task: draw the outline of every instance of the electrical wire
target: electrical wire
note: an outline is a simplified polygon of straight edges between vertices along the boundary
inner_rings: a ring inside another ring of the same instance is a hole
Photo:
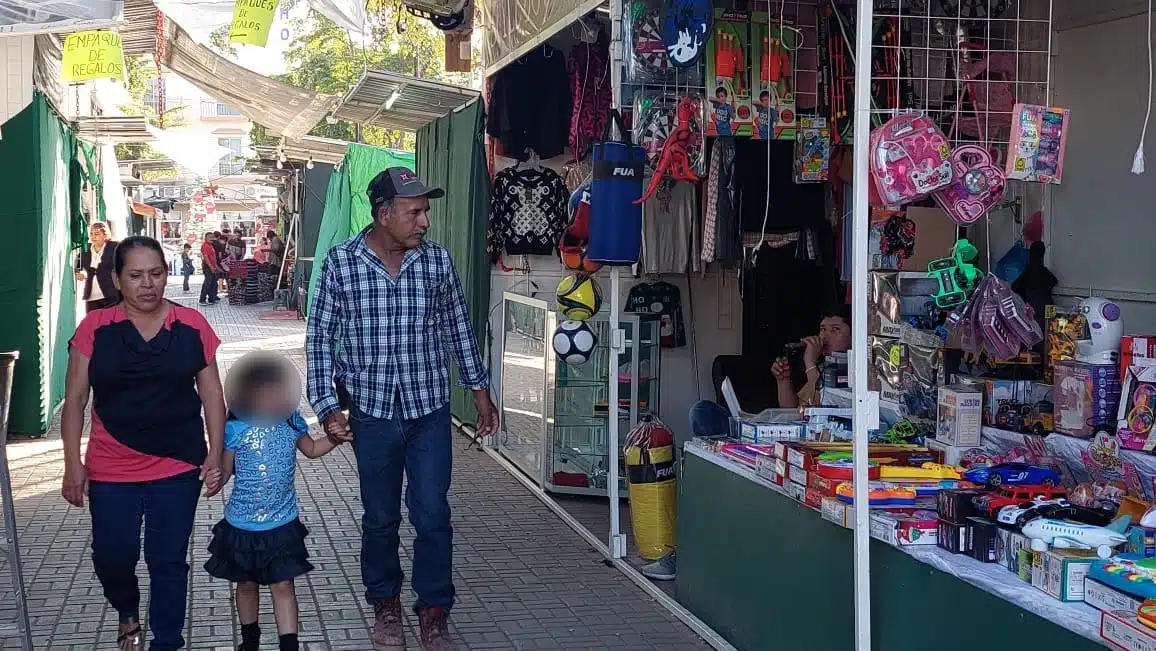
[[[1131,172],[1136,175],[1142,175],[1145,171],[1145,161],[1144,148],[1149,122],[1151,117],[1153,97],[1153,73],[1154,73],[1152,24],[1153,0],[1148,0],[1147,21],[1146,19],[1147,42],[1148,71],[1149,73],[1146,112],[1139,143],[1134,157]]]

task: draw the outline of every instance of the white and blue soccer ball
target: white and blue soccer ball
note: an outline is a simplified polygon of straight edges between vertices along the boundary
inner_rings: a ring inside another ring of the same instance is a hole
[[[574,320],[565,320],[560,323],[554,334],[552,343],[559,360],[572,365],[579,365],[588,361],[593,353],[598,343],[597,337],[586,323]]]

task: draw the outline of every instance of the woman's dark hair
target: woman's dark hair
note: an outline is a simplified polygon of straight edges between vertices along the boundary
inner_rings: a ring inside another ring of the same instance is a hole
[[[139,236],[131,236],[120,241],[116,248],[114,258],[114,269],[116,274],[120,275],[123,271],[128,253],[135,249],[146,248],[152,250],[161,258],[162,262],[167,265],[163,248],[158,241],[150,237],[137,235]]]
[[[826,307],[822,310],[820,320],[831,318],[840,318],[845,322],[849,330],[852,328],[852,315],[851,306],[846,304],[833,304]]]

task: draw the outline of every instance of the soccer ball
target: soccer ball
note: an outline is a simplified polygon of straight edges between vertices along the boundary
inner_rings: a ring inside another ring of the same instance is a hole
[[[564,316],[571,320],[584,321],[592,317],[600,310],[602,303],[602,296],[600,288],[594,279],[588,277],[568,276],[562,280],[557,289],[557,302],[559,310]]]
[[[553,336],[553,348],[559,359],[567,364],[579,365],[588,361],[598,343],[597,338],[588,325],[580,321],[567,320],[560,323]]]

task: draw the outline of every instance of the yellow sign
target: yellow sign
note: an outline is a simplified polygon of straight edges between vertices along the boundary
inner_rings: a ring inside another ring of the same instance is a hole
[[[66,38],[63,45],[62,72],[65,83],[78,82],[101,78],[124,79],[124,58],[120,34],[112,31],[94,30],[70,34]]]
[[[267,42],[279,0],[237,0],[234,12],[234,19],[230,29],[230,43],[241,43],[264,47]]]

